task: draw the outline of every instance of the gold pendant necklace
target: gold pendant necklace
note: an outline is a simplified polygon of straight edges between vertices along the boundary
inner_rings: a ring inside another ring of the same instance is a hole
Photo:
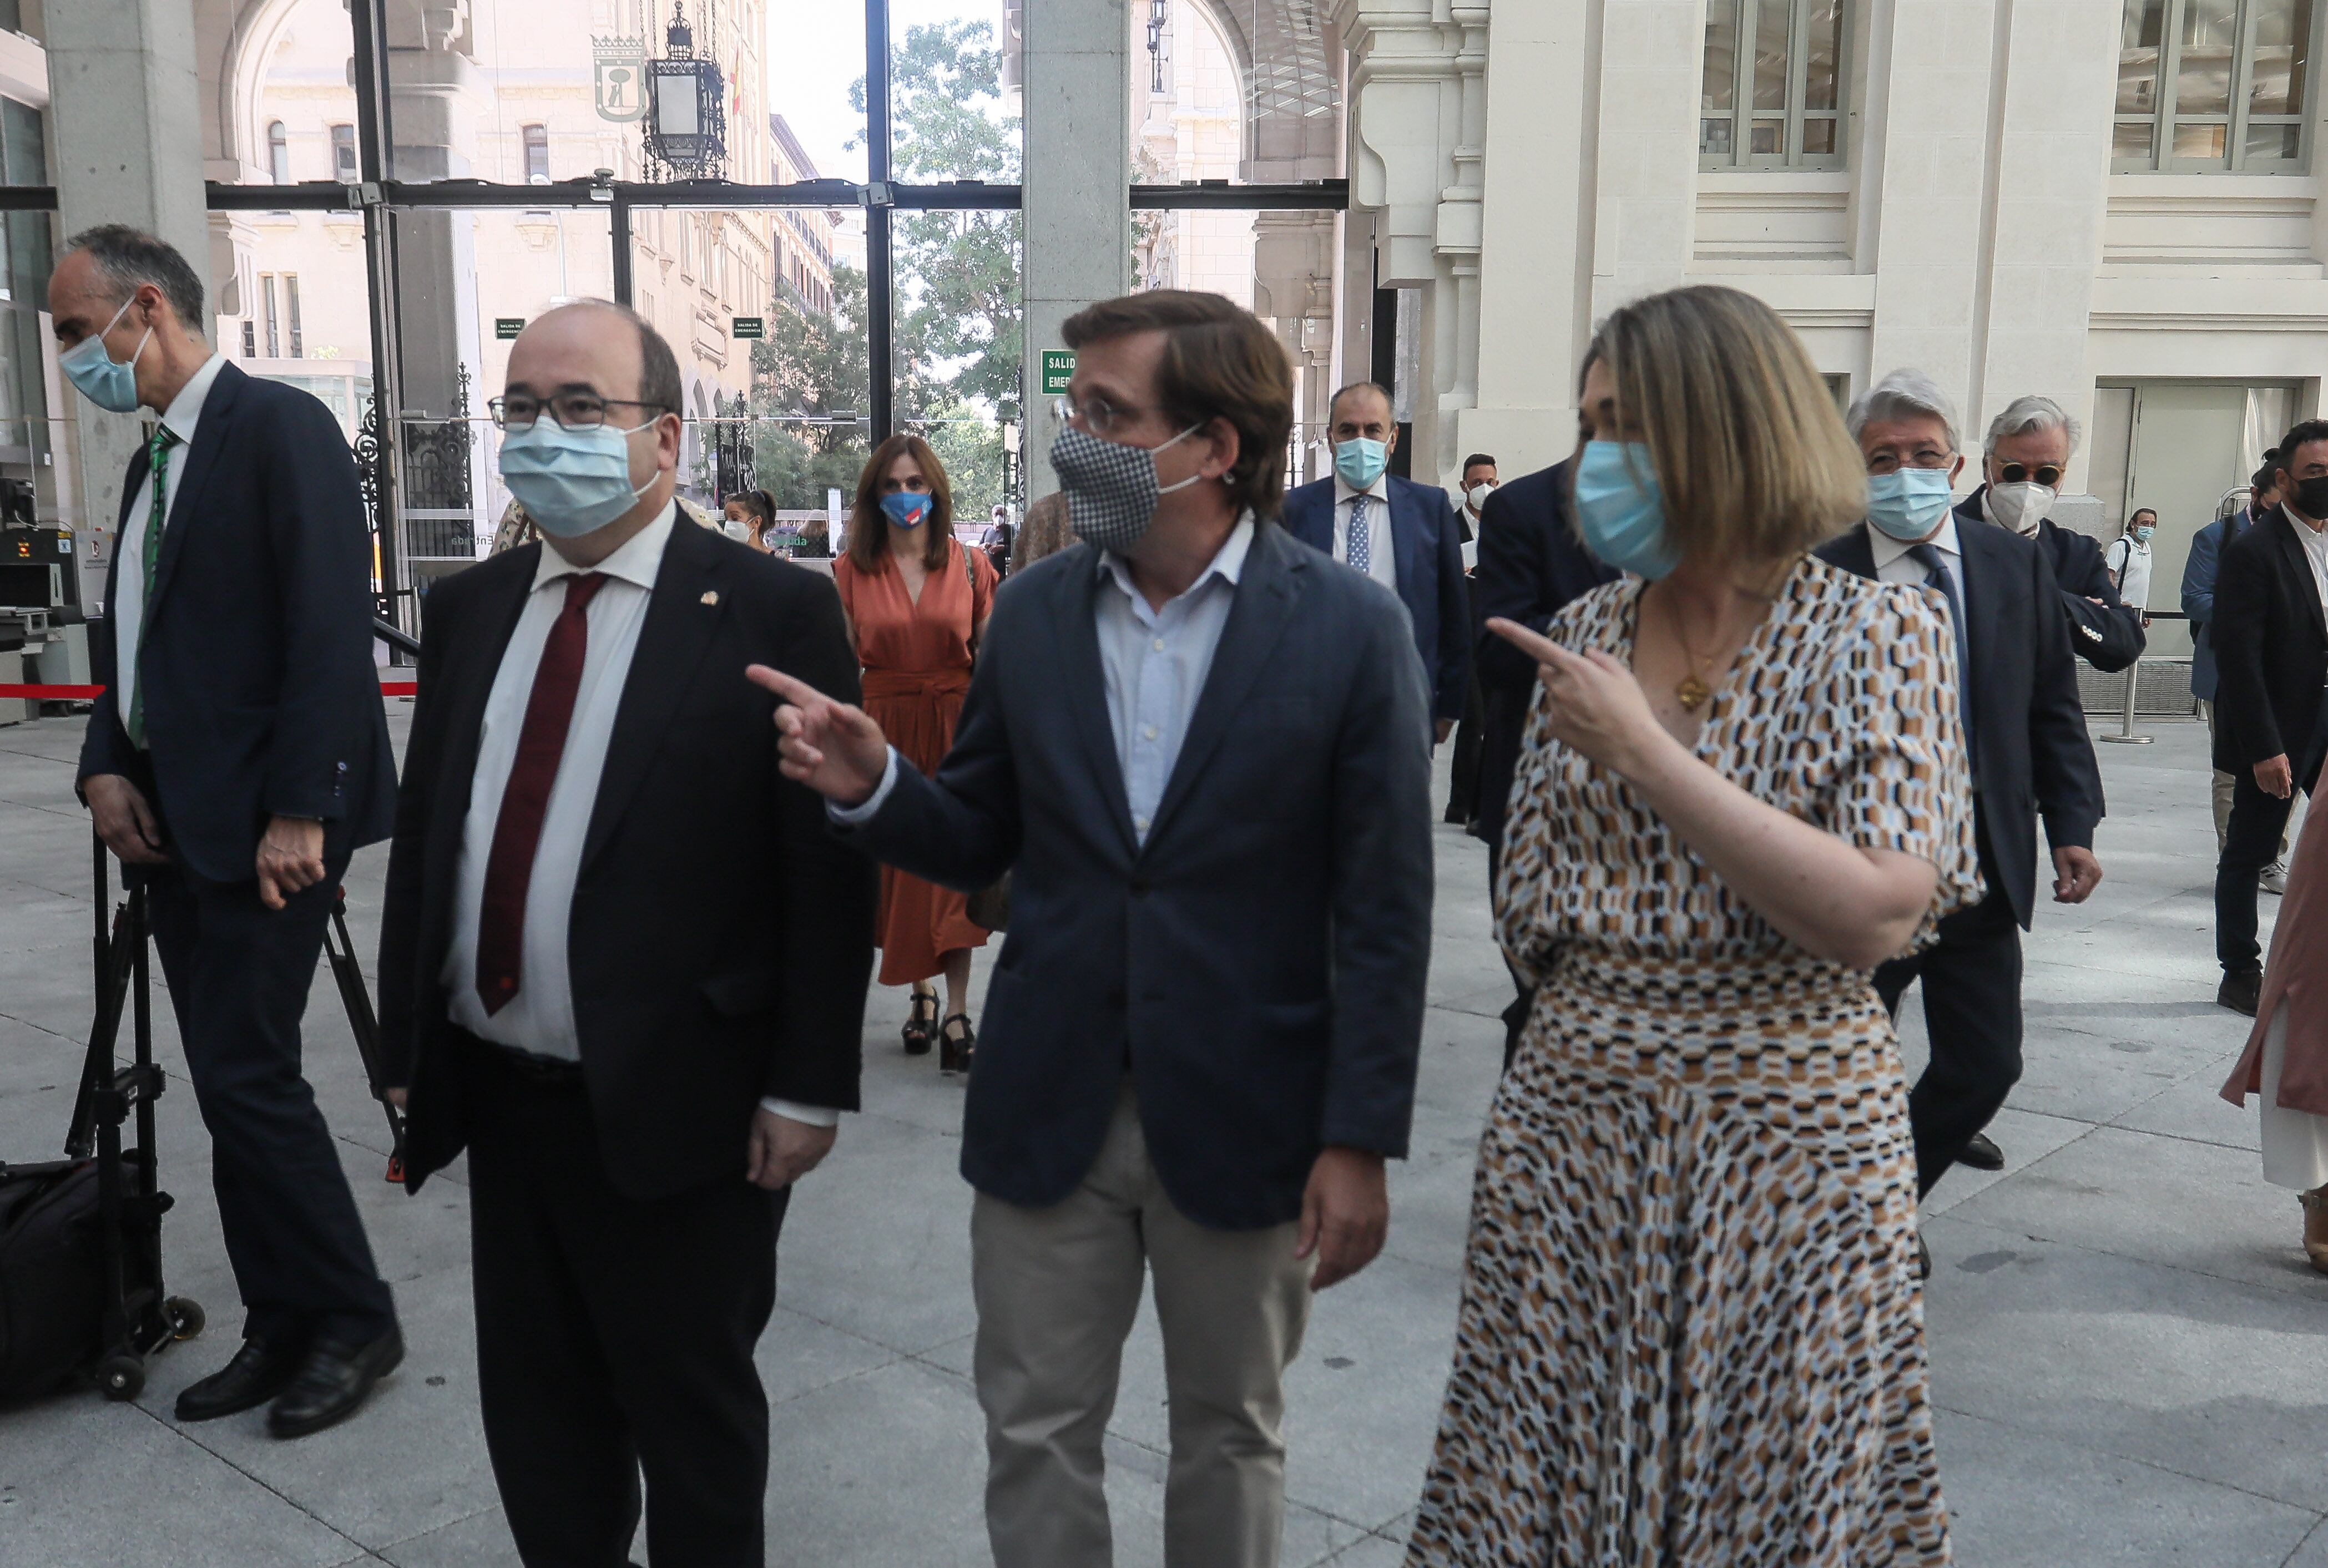
[[[1699,656],[1682,627],[1682,619],[1670,604],[1666,613],[1685,656],[1696,667],[1674,687],[1674,695],[1685,712],[1693,714],[1708,701],[1713,694],[1713,689],[1700,672],[1710,673],[1712,655]]]

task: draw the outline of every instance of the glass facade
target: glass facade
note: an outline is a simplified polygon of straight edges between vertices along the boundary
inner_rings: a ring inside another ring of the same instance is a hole
[[[1843,167],[1847,32],[1844,0],[1708,0],[1702,70],[1699,127],[1701,167],[1710,170],[1756,168],[1814,169]]]
[[[2124,0],[2112,145],[2114,168],[2121,172],[2301,174],[2308,163],[2306,127],[2318,23],[2311,0]]]

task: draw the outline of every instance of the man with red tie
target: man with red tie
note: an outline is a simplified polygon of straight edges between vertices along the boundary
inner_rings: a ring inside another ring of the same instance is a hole
[[[778,775],[772,698],[743,675],[756,662],[797,671],[825,692],[854,700],[859,671],[831,581],[678,520],[672,489],[681,436],[679,371],[664,340],[626,307],[586,301],[543,315],[512,344],[505,395],[493,399],[503,477],[543,537],[434,585],[425,603],[418,696],[398,805],[380,947],[381,1024],[407,1108],[410,1188],[468,1150],[481,1408],[489,1452],[520,1557],[529,1564],[623,1564],[645,1498],[649,1553],[656,1563],[759,1568],[768,1445],[766,1407],[752,1354],[774,1305],[775,1241],[791,1185],[832,1147],[839,1112],[855,1109],[876,887],[872,865],[828,834],[817,797]]]

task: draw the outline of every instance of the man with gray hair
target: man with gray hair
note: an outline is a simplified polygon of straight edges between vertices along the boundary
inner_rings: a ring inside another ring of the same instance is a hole
[[[2126,607],[2109,577],[2099,545],[2088,537],[2053,523],[2045,514],[2058,498],[2064,474],[2082,435],[2078,422],[2050,398],[2032,394],[2015,399],[1990,422],[1985,441],[1984,484],[1957,507],[1960,515],[1997,524],[2037,541],[2048,554],[2070,623],[2072,649],[2098,671],[2121,671],[2139,660],[2146,643],[2139,614]]]
[[[388,1288],[379,1276],[330,1131],[302,1074],[300,1025],[329,913],[353,850],[389,835],[395,773],[371,652],[371,542],[352,456],[334,417],[311,394],[244,374],[204,341],[200,276],[170,245],[119,224],[75,235],[47,286],[61,370],[95,406],[118,415],[150,408],[159,419],[127,470],[107,588],[105,633],[90,639],[100,681],[79,763],[79,786],[101,838],[146,890],[152,923],[198,1104],[212,1141],[213,1178],[225,1246],[246,1310],[242,1347],[223,1369],[181,1390],[174,1409],[182,1422],[219,1418],[268,1404],[274,1436],[301,1436],[350,1415],[404,1353]]]
[[[2079,705],[2067,624],[2052,607],[2059,596],[2047,554],[2035,540],[1967,520],[1949,508],[1953,480],[1963,469],[1953,406],[1926,374],[1905,370],[1885,376],[1845,416],[1867,465],[1869,508],[1865,524],[1820,548],[1822,559],[1866,578],[1924,587],[1948,601],[1956,632],[1960,701],[1973,774],[1976,843],[1986,894],[1982,903],[1943,918],[1936,945],[1878,968],[1874,984],[1895,1013],[1909,982],[1921,977],[1931,1061],[1909,1096],[1920,1196],[1954,1163],[1999,1169],[2004,1156],[1982,1131],[2021,1074],[2020,932],[2031,923],[2036,893],[2036,818],[2042,816],[2051,851],[2056,902],[2082,903],[2102,878],[2090,847],[2103,803],[2098,768]]]

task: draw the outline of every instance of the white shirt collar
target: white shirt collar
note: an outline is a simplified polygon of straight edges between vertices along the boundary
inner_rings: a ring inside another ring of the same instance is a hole
[[[1906,554],[1915,546],[1912,542],[1899,540],[1869,522],[1865,524],[1876,568],[1880,571]],[[1921,542],[1928,543],[1946,556],[1959,558],[1961,554],[1953,510],[1946,514],[1938,534]]]
[[[535,591],[559,578],[593,571],[625,581],[648,591],[653,589],[662,559],[674,526],[677,510],[675,501],[668,502],[652,521],[596,566],[587,568],[575,565],[559,553],[549,540],[543,540],[533,585]]]
[[[1387,487],[1390,475],[1386,467],[1366,489],[1362,493],[1376,500],[1387,501]],[[1361,492],[1350,486],[1338,473],[1334,476],[1337,506],[1346,504]]]
[[[1251,511],[1245,512],[1206,568],[1179,597],[1184,597],[1202,587],[1210,577],[1219,577],[1233,587],[1240,581],[1242,570],[1256,534],[1256,526]],[[1123,592],[1136,600],[1143,599],[1131,577],[1127,561],[1112,550],[1098,551],[1098,572],[1112,577]]]
[[[198,418],[218,376],[227,362],[221,353],[214,352],[188,380],[162,417],[161,423],[171,430],[183,445],[191,446]]]

